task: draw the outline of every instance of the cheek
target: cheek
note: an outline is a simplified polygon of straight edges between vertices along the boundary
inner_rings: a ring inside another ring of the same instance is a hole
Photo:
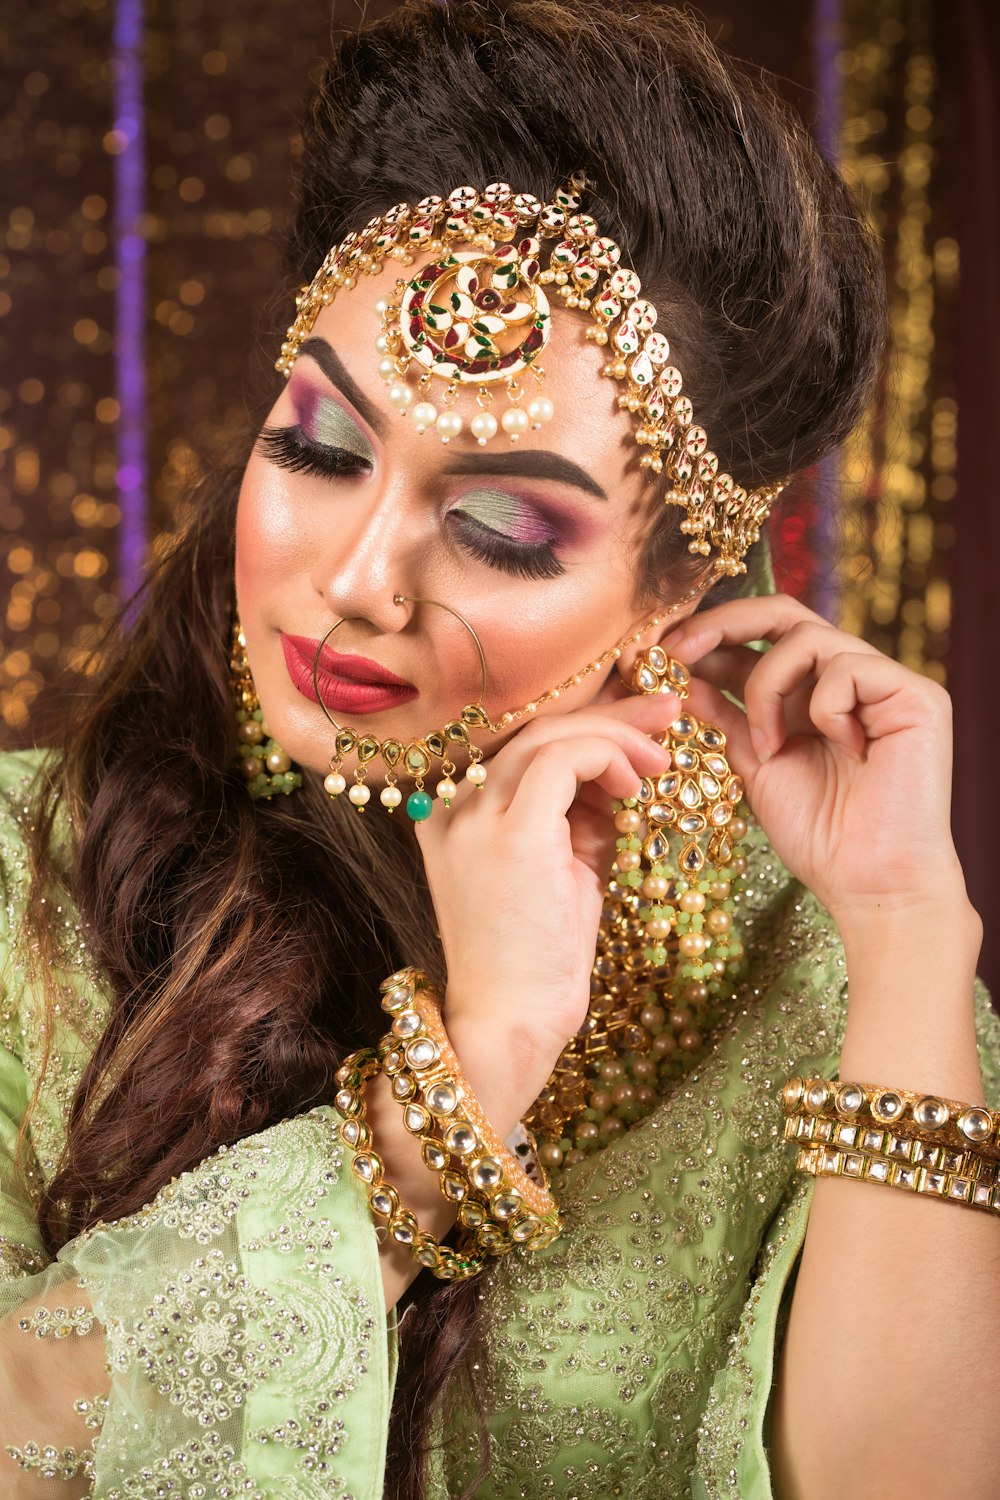
[[[621,559],[611,558],[605,545],[590,565],[577,568],[557,583],[520,585],[518,590],[483,600],[476,614],[469,615],[481,635],[487,660],[488,682],[487,706],[496,711],[516,708],[560,684],[605,652],[637,623],[632,580]],[[578,705],[586,697],[587,689],[565,696],[565,710]],[[587,688],[596,688],[598,677],[586,678]]]
[[[301,521],[294,518],[283,474],[255,454],[248,464],[241,487],[236,516],[235,547],[237,585],[242,597],[270,582],[286,577],[295,557],[301,562],[304,553]]]

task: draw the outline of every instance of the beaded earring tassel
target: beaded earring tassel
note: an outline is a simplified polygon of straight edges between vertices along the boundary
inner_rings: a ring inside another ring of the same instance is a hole
[[[238,619],[233,620],[230,657],[230,679],[234,698],[237,729],[236,769],[246,781],[251,796],[256,800],[269,800],[276,794],[286,795],[302,786],[302,776],[293,766],[289,757],[272,736],[263,716],[246,652],[246,641]]]

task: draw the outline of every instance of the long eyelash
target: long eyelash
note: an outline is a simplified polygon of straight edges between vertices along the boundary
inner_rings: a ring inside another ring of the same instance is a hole
[[[367,472],[368,463],[354,452],[342,448],[316,444],[309,440],[298,427],[281,428],[265,426],[258,437],[261,450],[270,461],[293,472],[304,472],[329,477],[343,477]]]
[[[550,543],[528,545],[515,543],[473,518],[453,512],[453,523],[459,532],[461,544],[473,555],[493,566],[525,579],[550,579],[562,574],[566,571],[554,554]]]

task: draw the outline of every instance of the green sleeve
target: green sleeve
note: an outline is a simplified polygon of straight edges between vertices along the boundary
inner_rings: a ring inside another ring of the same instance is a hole
[[[805,1237],[814,1181],[796,1173],[764,1238],[749,1294],[726,1363],[713,1382],[699,1432],[698,1461],[692,1480],[692,1500],[773,1500],[769,1455],[769,1406],[780,1343],[787,1324],[796,1273]],[[1000,1022],[981,981],[975,981],[976,1025],[986,1101],[992,1108],[1000,1108]]]
[[[224,1148],[163,1187],[150,1204],[127,1218],[96,1226],[65,1245],[53,1261],[43,1250],[33,1204],[40,1174],[33,1157],[18,1164],[13,1150],[30,1092],[28,1017],[37,1014],[38,997],[13,958],[22,917],[26,866],[19,813],[29,778],[11,776],[11,757],[0,757],[0,959],[3,977],[0,1047],[0,1312],[5,1340],[37,1339],[38,1326],[18,1327],[17,1309],[40,1297],[53,1314],[35,1351],[59,1363],[58,1387],[72,1386],[76,1338],[104,1339],[91,1370],[105,1358],[110,1390],[103,1426],[94,1440],[94,1495],[103,1500],[151,1500],[155,1496],[301,1500],[349,1494],[356,1500],[381,1500],[395,1360],[395,1322],[386,1318],[376,1235],[362,1184],[354,1177],[332,1107],[319,1107]],[[58,1434],[7,1433],[0,1413],[0,1442],[64,1442]],[[78,1283],[90,1298],[96,1319],[74,1316]]]

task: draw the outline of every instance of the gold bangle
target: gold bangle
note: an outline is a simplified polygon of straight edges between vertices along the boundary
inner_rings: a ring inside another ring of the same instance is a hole
[[[366,1187],[369,1205],[375,1217],[387,1220],[389,1235],[409,1251],[412,1258],[440,1280],[462,1280],[472,1278],[484,1269],[485,1261],[443,1244],[430,1231],[421,1231],[415,1215],[401,1205],[398,1191],[384,1180],[384,1163],[373,1147],[371,1130],[366,1117],[364,1086],[368,1079],[383,1070],[377,1054],[371,1047],[351,1053],[335,1076],[339,1088],[332,1105],[343,1118],[339,1128],[341,1137],[352,1151],[352,1171]]]
[[[1000,1161],[1000,1112],[932,1095],[875,1085],[818,1078],[791,1078],[785,1084],[781,1092],[782,1109],[786,1115],[799,1110],[812,1114],[889,1130],[895,1134],[961,1150],[971,1149]]]
[[[978,1182],[967,1176],[892,1161],[883,1156],[871,1156],[861,1152],[814,1144],[800,1147],[796,1160],[797,1169],[813,1176],[840,1176],[879,1183],[906,1191],[932,1196],[967,1206],[1000,1214],[1000,1184],[984,1181]]]
[[[850,1123],[830,1118],[797,1113],[788,1117],[785,1122],[784,1139],[799,1144],[828,1145],[837,1149],[859,1151],[866,1155],[880,1156],[892,1162],[900,1162],[934,1171],[942,1171],[992,1183],[1000,1172],[1000,1163],[971,1148],[961,1152],[945,1145],[935,1145],[918,1138],[903,1136],[859,1122]]]
[[[425,1163],[440,1175],[440,1187],[445,1199],[458,1207],[459,1222],[471,1232],[479,1249],[501,1255],[518,1245],[534,1251],[551,1243],[562,1230],[557,1206],[547,1186],[534,1182],[491,1124],[468,1085],[444,1027],[435,995],[422,971],[404,969],[385,982],[382,1006],[393,1018],[392,1029],[378,1046],[383,1069],[392,1079],[392,1093],[404,1111],[404,1126],[420,1139]]]

